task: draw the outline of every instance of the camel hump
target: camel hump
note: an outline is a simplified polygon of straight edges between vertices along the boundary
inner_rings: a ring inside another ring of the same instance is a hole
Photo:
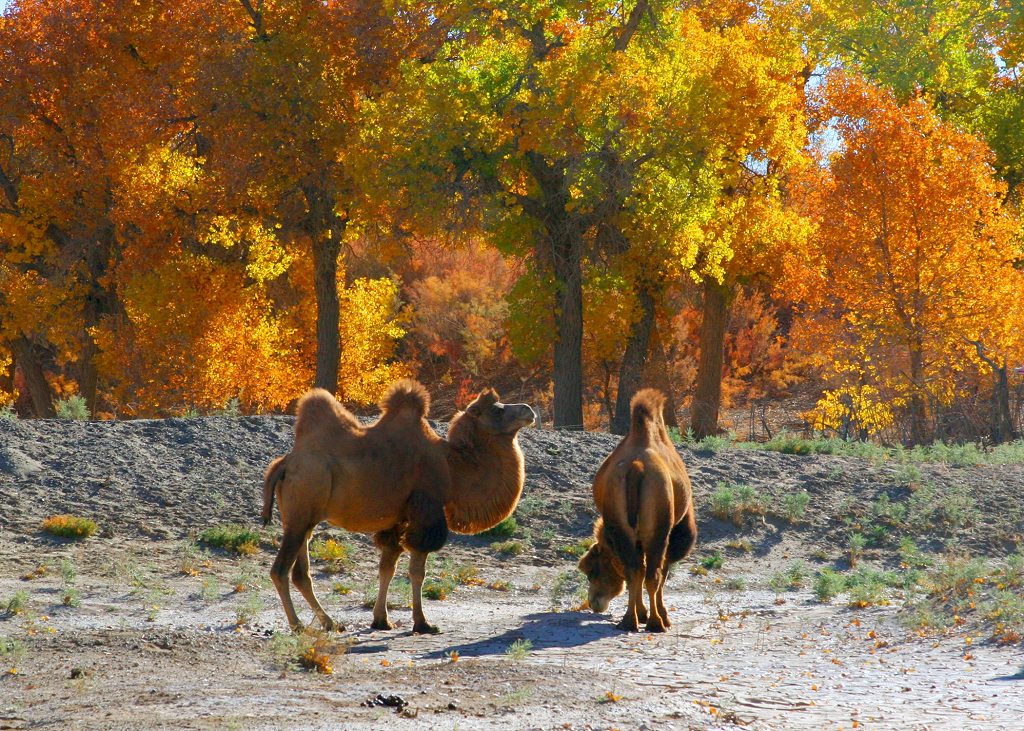
[[[413,379],[402,379],[392,385],[379,404],[382,411],[386,414],[394,414],[403,410],[412,411],[420,418],[425,418],[429,410],[430,402],[430,396],[424,385]]]
[[[664,394],[656,389],[647,388],[638,391],[633,397],[630,404],[631,408],[631,431],[638,434],[644,434],[648,432],[648,424],[657,425],[663,421],[663,411],[665,400]]]
[[[360,425],[353,415],[344,408],[331,393],[323,389],[317,388],[309,391],[299,400],[296,411],[295,433],[297,437],[303,433],[315,431],[320,428],[339,424],[348,427],[359,429]]]

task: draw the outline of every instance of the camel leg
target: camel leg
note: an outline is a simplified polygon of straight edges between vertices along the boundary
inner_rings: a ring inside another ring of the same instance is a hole
[[[658,610],[665,628],[671,627],[671,622],[668,616],[667,610],[664,603],[664,588],[667,578],[667,571],[663,571],[662,574],[660,585],[658,586],[656,599]]]
[[[438,499],[423,491],[413,490],[403,512],[409,524],[404,536],[404,544],[410,552],[409,575],[412,587],[414,633],[434,634],[439,632],[438,628],[431,625],[426,621],[422,607],[422,584],[425,577],[425,566],[427,555],[440,549],[447,541],[448,529],[443,504]]]
[[[399,536],[395,528],[387,531],[381,531],[374,535],[374,541],[381,552],[379,566],[379,584],[377,598],[373,608],[373,621],[370,628],[378,630],[387,630],[395,628],[388,618],[387,599],[388,589],[395,573],[397,564],[403,550],[399,542]]]
[[[646,568],[644,582],[650,601],[650,613],[646,623],[646,629],[650,632],[664,632],[668,624],[665,618],[663,603],[659,601],[659,594],[663,587],[665,576],[664,567],[667,547],[669,542],[669,526],[665,525],[661,530],[656,530],[652,539],[645,549],[645,558]]]
[[[417,550],[410,551],[409,574],[412,587],[413,613],[414,626],[413,632],[419,634],[439,634],[439,629],[426,621],[422,606],[422,586],[425,576],[425,565],[428,554]]]
[[[292,569],[292,580],[319,620],[324,630],[331,631],[344,631],[344,626],[336,623],[327,613],[319,602],[315,594],[310,574],[310,565],[308,551],[308,542],[312,533],[312,528],[305,535],[300,547],[296,561]]]
[[[633,632],[638,631],[639,627],[638,620],[638,604],[642,606],[642,599],[643,575],[642,570],[632,570],[627,577],[628,597],[628,604],[626,613],[616,628],[629,632]]]
[[[291,598],[289,584],[289,573],[295,563],[301,547],[305,545],[305,534],[286,530],[280,548],[271,570],[270,575],[277,591],[290,626],[293,631],[298,631],[302,630],[302,624],[297,615]]]

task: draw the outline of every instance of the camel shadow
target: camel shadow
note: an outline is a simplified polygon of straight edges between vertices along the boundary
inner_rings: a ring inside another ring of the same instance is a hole
[[[533,650],[552,648],[574,648],[602,639],[623,634],[606,615],[594,615],[590,612],[540,612],[524,616],[526,621],[517,628],[508,630],[501,634],[460,645],[455,645],[429,653],[424,657],[434,659],[442,659],[454,651],[461,657],[479,657],[505,654],[510,645],[518,640],[529,641]]]

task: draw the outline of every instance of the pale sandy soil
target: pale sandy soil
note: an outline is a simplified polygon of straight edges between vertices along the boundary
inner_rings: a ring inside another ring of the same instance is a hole
[[[265,580],[274,552],[268,543],[254,557],[238,558],[213,550],[196,577],[181,574],[183,547],[198,530],[230,521],[255,522],[261,468],[290,445],[290,421],[281,417],[104,424],[0,423],[0,608],[19,590],[29,595],[25,614],[0,614],[0,637],[18,641],[19,652],[0,657],[0,728],[139,729],[143,728],[250,729],[304,728],[577,729],[697,728],[822,729],[1024,729],[1024,659],[1020,646],[998,647],[971,625],[921,636],[907,627],[896,595],[891,605],[858,610],[816,602],[808,590],[777,594],[766,587],[768,576],[796,558],[840,568],[848,504],[900,489],[892,468],[847,458],[805,458],[756,452],[685,455],[693,474],[702,514],[700,556],[716,548],[726,553],[726,566],[704,578],[690,575],[688,562],[671,578],[667,600],[674,626],[665,636],[619,633],[613,625],[625,602],[612,603],[613,616],[574,611],[572,591],[552,593],[572,572],[575,562],[558,549],[587,535],[590,520],[588,482],[614,437],[527,432],[523,438],[529,469],[520,531],[524,554],[503,559],[481,538],[459,538],[440,552],[441,559],[477,568],[484,585],[461,586],[445,601],[427,601],[428,617],[444,631],[436,636],[411,636],[408,608],[393,609],[396,631],[371,633],[362,594],[375,579],[373,548],[356,536],[356,563],[342,575],[315,574],[314,580],[331,613],[349,627],[335,640],[349,648],[333,655],[331,676],[284,668],[272,650],[274,633],[286,629],[276,595]],[[956,539],[959,547],[999,559],[1022,526],[1013,506],[1024,488],[1021,467],[953,468],[923,467],[926,477],[972,491],[983,517]],[[772,518],[737,527],[707,518],[706,499],[720,478],[750,484],[774,497],[800,487],[812,494],[806,523],[794,527]],[[42,518],[61,511],[96,517],[103,532],[81,544],[54,540],[38,530]],[[81,606],[61,605],[60,559],[74,561]],[[363,704],[379,694],[402,696],[407,713]],[[889,566],[892,549],[870,549],[865,559]],[[749,539],[751,555],[725,549],[727,539]],[[516,640],[530,640],[532,648],[518,659],[506,652]],[[951,535],[919,536],[922,545],[941,549]],[[237,629],[237,611],[248,604],[256,617]],[[28,582],[18,578],[45,563],[48,574]],[[511,592],[486,588],[496,579],[510,583]],[[353,587],[345,596],[330,591],[337,581]],[[745,588],[729,591],[728,581],[742,578]],[[231,591],[240,580],[248,591]]]

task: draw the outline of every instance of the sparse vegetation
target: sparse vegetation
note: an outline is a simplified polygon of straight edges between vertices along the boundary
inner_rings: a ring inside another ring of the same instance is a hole
[[[293,670],[302,669],[330,675],[333,671],[331,664],[332,655],[343,654],[349,646],[347,641],[338,641],[326,633],[302,634],[286,632],[275,632],[269,643],[269,650],[277,666],[284,670]]]
[[[506,556],[513,556],[520,555],[524,550],[524,546],[520,541],[512,540],[505,541],[491,543],[491,549],[497,553]]]
[[[746,515],[763,515],[767,507],[767,499],[755,489],[748,485],[734,485],[719,480],[717,488],[711,497],[711,513],[718,519],[732,521],[737,527],[742,525]]]
[[[77,569],[73,561],[65,558],[60,561],[60,570],[62,582],[62,604],[69,607],[76,607],[80,606],[81,600],[80,592],[74,587],[77,580]]]
[[[258,592],[247,592],[242,600],[236,608],[235,616],[236,624],[240,626],[247,624],[257,617],[259,613],[265,606],[262,598]]]
[[[593,537],[587,537],[580,540],[562,547],[561,552],[578,559],[584,555],[595,542]]]
[[[528,639],[516,639],[506,650],[506,655],[511,659],[515,661],[520,661],[526,658],[532,648],[532,642]]]
[[[217,578],[213,576],[208,576],[203,578],[200,591],[201,598],[207,603],[212,603],[220,599],[223,592],[222,586]]]
[[[92,519],[67,514],[49,516],[42,522],[42,530],[55,536],[77,540],[83,540],[95,534],[99,527]]]
[[[26,649],[24,643],[17,639],[5,636],[0,636],[0,658],[3,658],[5,662],[11,661],[18,662],[26,655]]]
[[[201,568],[209,568],[211,564],[208,553],[203,549],[193,540],[187,540],[182,545],[180,562],[179,567],[181,573],[188,576],[198,576]]]
[[[725,547],[739,552],[749,554],[754,550],[749,540],[743,539],[732,539],[725,543]]]
[[[229,524],[214,527],[204,530],[200,535],[199,540],[206,545],[230,551],[242,555],[253,555],[258,551],[260,536],[259,532],[248,527],[236,524]]]
[[[411,584],[406,577],[395,576],[389,587],[387,605],[388,609],[397,609],[411,606],[412,592]],[[363,599],[362,604],[364,608],[372,608],[376,602],[377,594],[377,583],[367,583],[363,589]]]
[[[27,591],[23,590],[18,590],[6,603],[5,610],[8,615],[17,615],[25,613],[29,604],[29,595]]]
[[[578,571],[574,569],[562,572],[557,576],[552,584],[550,592],[550,600],[552,608],[561,608],[566,599],[571,600],[575,606],[582,606],[587,596],[587,583],[585,577]]]
[[[353,545],[345,540],[337,540],[333,538],[315,539],[309,544],[309,555],[312,560],[322,563],[321,570],[327,573],[335,573],[340,572],[350,567],[352,562],[351,556],[353,551]]]
[[[806,565],[801,561],[793,561],[785,571],[774,573],[769,580],[769,586],[778,593],[787,590],[796,590],[802,588],[806,583],[809,573]]]
[[[242,416],[242,411],[240,401],[238,397],[232,397],[225,403],[223,407],[216,412],[217,417],[218,416],[229,418],[237,418]]]
[[[16,421],[18,418],[18,414],[14,407],[13,403],[6,403],[0,407],[0,421]]]
[[[855,567],[863,554],[864,549],[867,544],[867,540],[864,535],[858,533],[854,533],[849,536],[848,553],[849,564],[851,568]]]

